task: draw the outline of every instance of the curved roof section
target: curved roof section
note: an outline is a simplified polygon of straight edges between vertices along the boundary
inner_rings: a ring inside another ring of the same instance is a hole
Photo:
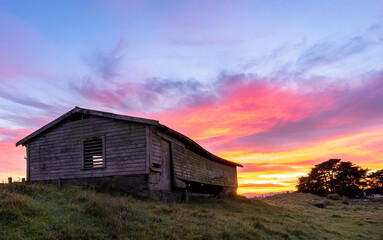
[[[159,123],[158,129],[159,127],[159,130],[164,132],[175,138],[185,144],[186,147],[192,150],[209,159],[226,165],[243,167],[242,165],[222,158],[215,155],[211,153],[205,149],[197,143],[188,137],[164,125],[160,124]]]

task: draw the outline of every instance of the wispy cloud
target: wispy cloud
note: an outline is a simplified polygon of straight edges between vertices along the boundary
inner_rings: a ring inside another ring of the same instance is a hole
[[[21,94],[17,92],[8,90],[0,90],[0,98],[2,98],[18,104],[26,106],[35,108],[46,111],[58,111],[59,106],[50,104],[51,103],[42,102],[42,101],[29,96],[20,97]]]
[[[85,61],[92,71],[94,73],[100,78],[105,81],[110,82],[114,80],[118,77],[121,70],[121,64],[123,60],[125,45],[124,39],[120,39],[119,41],[113,49],[109,51],[103,51],[99,49],[94,49],[92,53],[87,57],[86,56]]]
[[[338,45],[332,44],[325,42],[312,46],[303,52],[301,56],[298,57],[297,64],[305,67],[314,67],[320,65],[329,65],[346,58],[364,51],[370,46],[376,44],[369,39],[367,39],[361,36],[356,36],[351,38],[348,42],[342,43]]]
[[[374,24],[357,35],[351,36],[347,39],[341,41],[336,39],[330,38],[325,39],[321,42],[312,45],[307,47],[303,51],[298,57],[294,64],[289,67],[294,66],[295,70],[304,73],[316,67],[328,67],[341,62],[348,61],[358,55],[362,55],[382,45],[382,33],[380,25]]]
[[[153,78],[148,80],[143,86],[143,90],[150,91],[152,96],[155,95],[155,99],[158,103],[156,107],[161,108],[160,105],[168,107],[162,109],[163,110],[169,110],[181,108],[186,108],[205,105],[210,104],[215,98],[214,93],[212,92],[210,87],[200,82],[195,80],[191,80],[183,81],[172,79],[161,79]]]
[[[86,59],[86,63],[90,68],[90,72],[84,75],[81,79],[70,82],[69,89],[79,95],[83,100],[85,104],[89,104],[100,107],[116,109],[124,111],[132,111],[139,112],[145,109],[146,113],[165,111],[183,107],[190,107],[205,104],[214,98],[213,93],[210,91],[209,86],[193,79],[187,80],[169,79],[153,77],[147,77],[140,79],[132,79],[128,76],[121,74],[121,66],[123,65],[124,45],[123,40],[120,40],[112,50],[102,52],[98,50],[91,53]]]

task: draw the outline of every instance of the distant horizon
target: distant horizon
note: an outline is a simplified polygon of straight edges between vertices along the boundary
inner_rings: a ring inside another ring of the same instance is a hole
[[[383,3],[375,0],[355,1],[253,1],[129,1],[114,0],[108,1],[37,1],[3,1],[0,6],[0,119],[0,180],[25,175],[25,147],[15,147],[16,142],[76,106],[157,120],[189,137],[215,155],[242,164],[244,168],[238,168],[238,193],[294,191],[298,177],[306,175],[314,165],[332,158],[338,158],[372,170],[383,169]]]

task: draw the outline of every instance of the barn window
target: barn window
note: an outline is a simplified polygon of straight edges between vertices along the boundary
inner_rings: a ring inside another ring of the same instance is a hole
[[[105,167],[105,153],[104,148],[105,142],[104,137],[93,137],[95,138],[90,138],[83,141],[83,157],[84,169],[89,169]]]

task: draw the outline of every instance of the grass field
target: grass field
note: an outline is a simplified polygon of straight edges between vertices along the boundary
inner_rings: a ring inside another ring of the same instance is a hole
[[[329,200],[308,194],[293,193],[279,195],[259,200],[240,197],[227,199],[214,199],[196,198],[186,203],[164,203],[159,201],[137,198],[116,193],[83,190],[77,187],[59,188],[53,186],[20,184],[0,185],[0,239],[364,239],[383,239],[383,202],[351,202],[348,206],[340,201]],[[312,204],[330,202],[325,209],[317,208]]]

